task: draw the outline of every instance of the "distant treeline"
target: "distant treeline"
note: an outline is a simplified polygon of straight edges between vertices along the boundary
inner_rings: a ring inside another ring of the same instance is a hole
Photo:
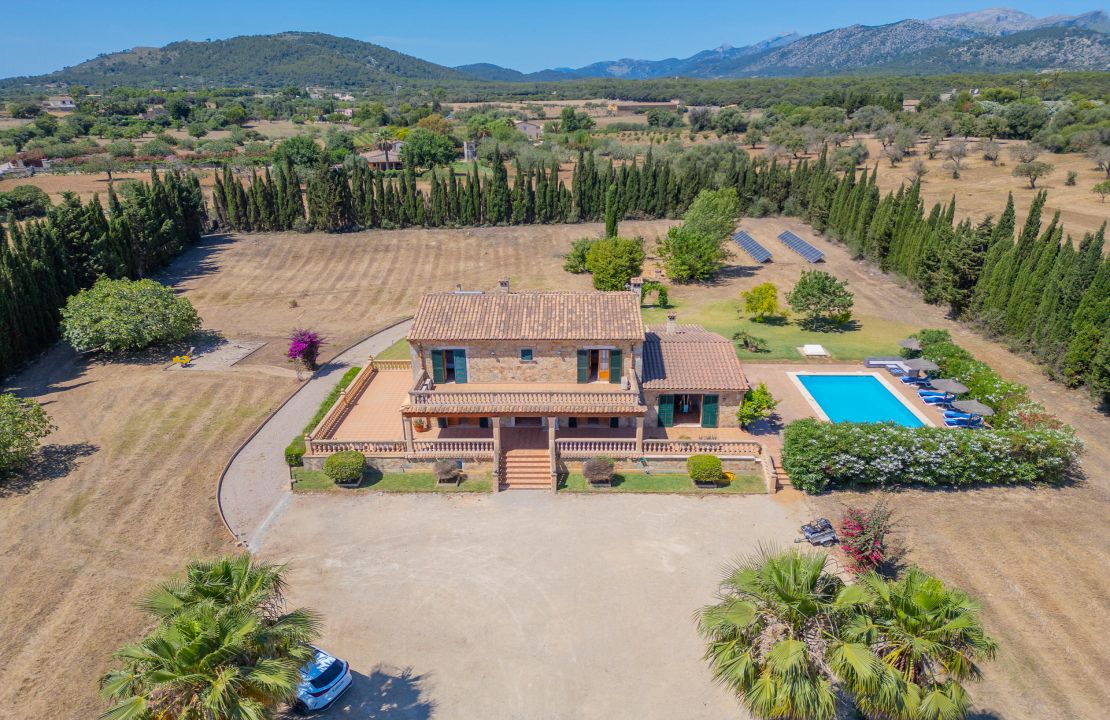
[[[61,204],[53,207],[45,221],[0,226],[0,338],[0,378],[5,377],[59,337],[60,311],[69,295],[93,284],[98,277],[141,278],[159,269],[200,238],[206,218],[203,198],[198,180],[194,175],[152,173],[150,183],[126,182],[118,196],[110,186],[105,209],[97,197],[83,205],[74,194],[67,194]]]
[[[651,158],[619,166],[581,153],[567,187],[556,168],[516,169],[512,185],[503,163],[495,160],[493,177],[481,178],[476,166],[459,182],[453,173],[435,174],[430,193],[419,189],[412,171],[389,179],[360,163],[322,168],[307,180],[304,203],[292,168],[282,165],[244,184],[227,171],[217,184],[214,199],[216,220],[233,230],[313,229],[327,232],[412,226],[441,227],[593,221],[603,219],[607,190],[615,185],[620,218],[679,217],[701,190],[731,187],[738,191],[742,213],[756,215],[783,213],[802,217],[816,229],[844,242],[856,257],[868,260],[915,283],[929,303],[949,305],[951,316],[968,321],[1038,357],[1056,377],[1072,385],[1086,384],[1097,394],[1110,394],[1110,261],[1102,257],[1104,230],[1084,236],[1076,249],[1056,216],[1041,230],[1045,193],[1038,194],[1015,242],[1013,197],[997,219],[955,222],[955,201],[925,209],[917,183],[882,196],[874,173],[837,172],[823,154],[815,161],[784,164],[750,156],[733,145],[699,145],[666,162]]]

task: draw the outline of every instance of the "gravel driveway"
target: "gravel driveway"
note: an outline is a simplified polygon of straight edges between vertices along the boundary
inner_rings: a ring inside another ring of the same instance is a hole
[[[760,542],[790,543],[805,512],[804,504],[781,495],[698,498],[667,495],[576,496],[538,491],[511,491],[493,495],[297,495],[261,538],[261,556],[291,563],[292,602],[317,608],[326,618],[321,646],[350,661],[356,676],[354,688],[325,716],[336,718],[536,719],[714,719],[745,717],[728,693],[711,682],[693,620],[695,609],[711,600],[726,565],[738,555],[752,552]]]

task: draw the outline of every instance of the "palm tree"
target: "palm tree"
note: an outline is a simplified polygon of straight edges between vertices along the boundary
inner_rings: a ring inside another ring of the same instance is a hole
[[[292,698],[299,681],[299,668],[313,656],[309,643],[318,635],[319,619],[313,611],[303,608],[285,611],[285,566],[253,561],[249,555],[190,563],[183,580],[166,582],[147,595],[139,605],[160,622],[157,628],[139,643],[121,649],[115,656],[124,665],[101,678],[102,693],[116,704],[102,716],[110,720],[140,720],[170,718],[177,720],[254,720],[267,717],[269,710]]]
[[[184,579],[164,582],[148,594],[140,604],[142,609],[160,619],[169,619],[181,612],[202,605],[225,610],[257,611],[270,618],[284,602],[286,567],[254,560],[248,553],[237,556],[225,556],[212,561],[193,561],[188,565]]]
[[[854,607],[868,599],[866,591],[858,586],[847,586],[836,576],[825,572],[826,556],[822,554],[802,554],[796,551],[777,552],[763,549],[755,556],[739,564],[721,585],[718,604],[703,608],[699,614],[699,628],[708,642],[706,656],[717,680],[738,694],[749,711],[757,717],[791,720],[832,720],[848,704],[839,680],[846,679],[853,687],[874,687],[882,671],[878,660],[865,644],[844,642],[838,635],[840,622],[851,614]]]
[[[138,643],[124,647],[114,656],[124,664],[122,668],[110,672],[101,680],[101,693],[116,704],[101,715],[102,720],[146,720],[168,718],[179,720],[260,720],[268,716],[268,711],[292,698],[300,681],[299,668],[306,658],[291,655],[274,657],[257,652],[260,622],[247,613],[220,614],[211,607],[202,607],[175,616],[167,625],[160,627]]]
[[[861,576],[860,583],[872,598],[844,627],[844,638],[868,645],[884,664],[886,671],[879,686],[871,688],[854,688],[860,708],[870,715],[899,720],[955,720],[967,716],[968,698],[961,681],[978,679],[981,673],[975,661],[994,657],[998,645],[984,632],[978,604],[964,592],[944,586],[941,581],[913,567],[899,581],[887,581],[872,573]]]
[[[386,167],[389,163],[389,152],[394,146],[395,137],[391,131],[383,127],[374,132],[373,137],[373,144],[379,150],[383,151]]]

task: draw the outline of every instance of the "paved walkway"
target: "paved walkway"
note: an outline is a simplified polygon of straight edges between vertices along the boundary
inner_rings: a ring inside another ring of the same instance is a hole
[[[256,550],[262,533],[270,522],[280,514],[291,495],[289,488],[289,470],[284,461],[284,448],[295,437],[348,368],[363,365],[369,355],[380,353],[407,335],[412,321],[406,321],[371,336],[344,352],[322,367],[254,434],[234,457],[226,470],[218,491],[218,502],[221,514],[234,535],[250,549]]]

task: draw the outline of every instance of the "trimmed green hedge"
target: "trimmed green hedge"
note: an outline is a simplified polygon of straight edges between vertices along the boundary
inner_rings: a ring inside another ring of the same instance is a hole
[[[336,483],[354,483],[360,480],[366,467],[366,457],[359,451],[340,451],[327,457],[323,467],[324,473]]]
[[[713,455],[702,454],[690,456],[687,461],[687,469],[689,477],[696,483],[718,483],[723,477],[722,464],[720,459]]]
[[[301,432],[285,449],[284,454],[286,463],[292,467],[298,467],[303,465],[303,457],[306,451],[304,436],[317,426],[338,399],[340,392],[348,387],[360,370],[360,367],[352,367],[346,371],[337,384],[323,401],[310,421]]]
[[[908,428],[896,424],[832,423],[804,419],[790,423],[784,431],[783,466],[794,486],[812,493],[832,488],[910,485],[955,487],[983,484],[1062,483],[1076,463],[1082,445],[1067,429],[1009,430],[972,430],[924,427]]]

